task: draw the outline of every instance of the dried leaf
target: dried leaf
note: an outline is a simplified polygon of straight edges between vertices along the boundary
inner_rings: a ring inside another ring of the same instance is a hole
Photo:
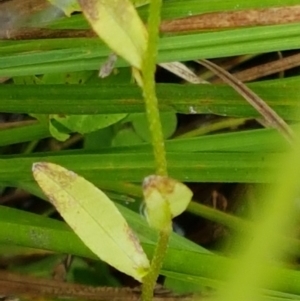
[[[190,83],[195,84],[208,84],[208,82],[204,80],[199,77],[191,70],[184,64],[180,62],[172,62],[168,63],[161,63],[158,65],[165,69],[181,78]]]
[[[207,13],[171,20],[166,20],[161,23],[160,30],[163,32],[187,32],[211,29],[223,28],[231,28],[255,26],[286,24],[299,22],[300,18],[300,5],[292,5],[290,6],[283,6],[258,9],[254,9],[238,10],[234,9],[230,11],[223,11]]]

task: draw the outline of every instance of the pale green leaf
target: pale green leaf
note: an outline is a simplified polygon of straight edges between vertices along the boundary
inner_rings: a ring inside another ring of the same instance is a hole
[[[135,278],[136,280],[141,281],[143,276],[148,272],[149,262],[144,252],[141,247],[137,238],[111,200],[102,192],[92,184],[75,173],[55,164],[42,162],[33,164],[33,174],[35,179],[54,206],[74,231],[80,238],[99,258],[113,266],[117,269]]]
[[[171,225],[171,218],[172,220],[171,213],[169,203],[164,194],[162,194],[158,186],[162,183],[157,183],[163,178],[159,176],[152,175],[144,179],[143,185],[143,189],[145,205],[145,212],[146,218],[150,226],[155,229],[162,231],[170,229]]]
[[[173,179],[168,178],[167,189],[167,195],[170,206],[172,217],[175,217],[179,215],[184,211],[185,211],[192,198],[193,194],[192,192],[187,186],[180,182]]]
[[[145,27],[134,7],[134,6],[130,0],[79,0],[83,12],[89,22],[94,30],[105,43],[116,53],[127,61],[134,67],[141,70],[142,58],[146,49],[147,37],[147,32]]]
[[[145,178],[143,184],[143,191],[147,218],[150,225],[156,228],[161,225],[169,218],[175,217],[181,214],[187,207],[192,198],[192,192],[187,186],[180,182],[171,178],[152,175]],[[164,204],[167,202],[168,206]]]

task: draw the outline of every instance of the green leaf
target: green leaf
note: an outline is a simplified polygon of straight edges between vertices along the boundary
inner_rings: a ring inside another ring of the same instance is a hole
[[[187,207],[193,195],[191,191],[187,186],[180,182],[170,178],[152,175],[145,178],[143,183],[143,187],[144,199],[146,207],[146,216],[148,221],[151,226],[157,229],[161,230],[167,226],[171,219],[181,214]]]
[[[49,119],[49,131],[53,137],[59,141],[63,141],[67,140],[70,136],[66,127],[65,127],[54,119]]]
[[[116,53],[130,63],[134,67],[141,69],[142,57],[146,48],[147,38],[147,32],[132,3],[128,0],[79,0],[81,6],[85,16],[94,30],[105,43]]]
[[[171,229],[171,214],[170,207],[168,201],[165,196],[158,190],[156,186],[155,179],[161,177],[155,176],[150,176],[145,179],[143,185],[144,198],[145,204],[145,212],[146,218],[150,226],[153,228],[162,231]]]
[[[38,77],[34,76],[16,76],[18,77],[14,77],[13,80],[14,84],[21,85],[27,85],[34,84],[32,85],[40,84],[40,80],[41,81]]]
[[[85,83],[94,75],[94,71],[80,71],[78,72],[74,72],[64,73],[66,72],[60,73],[48,73],[42,76],[41,81],[42,84],[81,84]]]
[[[124,127],[120,129],[119,129],[112,141],[112,146],[120,146],[137,145],[143,142],[141,138],[137,134],[131,127]]]
[[[136,237],[121,214],[109,198],[92,184],[76,174],[58,165],[50,163],[35,163],[33,166],[33,175],[40,186],[49,199],[66,221],[80,238],[99,258],[113,266],[119,270],[135,278],[136,280],[141,281],[143,276],[147,273],[149,266],[149,262]]]
[[[90,133],[85,135],[84,138],[84,149],[87,150],[96,150],[108,147],[110,147],[112,143],[113,135],[113,128],[111,127],[107,127]]]
[[[137,113],[135,114],[131,114],[130,119],[132,120],[132,124],[136,132],[144,141],[151,142],[151,137],[147,120],[147,117],[145,113]],[[160,115],[162,125],[162,129],[163,133],[165,139],[167,139],[172,136],[172,135],[175,131],[177,126],[177,117],[175,112],[161,112]]]
[[[51,117],[64,126],[73,132],[77,132],[83,134],[95,131],[99,129],[107,127],[117,122],[126,117],[127,114],[110,114],[108,115],[101,114],[97,115],[68,115],[64,116],[58,115],[51,115]]]
[[[104,85],[100,87],[96,85],[40,85],[37,89],[37,85],[18,85],[18,89],[12,85],[0,85],[0,99],[10,99],[10,101],[0,102],[0,111],[9,113],[52,114],[96,114],[129,113],[141,113],[145,110],[140,89],[133,85],[119,85],[115,83],[111,85]],[[160,111],[174,111],[187,114],[195,112],[199,114],[215,114],[224,116],[251,117],[255,118],[259,116],[258,112],[230,87],[221,84],[215,85],[191,85],[187,86],[175,84],[156,84]],[[300,77],[251,83],[246,85],[267,102],[284,120],[300,120],[299,114],[295,114],[295,108],[300,107],[300,95],[298,91],[300,83]],[[39,105],[35,105],[38,99]]]

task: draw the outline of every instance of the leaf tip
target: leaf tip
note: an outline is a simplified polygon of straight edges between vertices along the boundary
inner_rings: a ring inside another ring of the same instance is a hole
[[[41,170],[41,169],[45,167],[45,162],[36,162],[32,164],[32,172],[34,173]]]

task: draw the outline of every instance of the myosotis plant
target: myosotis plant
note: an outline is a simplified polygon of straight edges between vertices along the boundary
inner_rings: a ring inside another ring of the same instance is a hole
[[[138,280],[142,282],[142,300],[147,301],[152,300],[154,287],[166,252],[170,235],[172,231],[172,218],[182,213],[186,208],[192,197],[192,192],[183,184],[175,180],[168,178],[167,167],[167,162],[155,88],[155,78],[158,32],[160,21],[161,0],[151,1],[149,12],[148,27],[148,32],[138,16],[133,5],[129,0],[109,1],[90,1],[80,0],[80,4],[83,12],[93,28],[103,41],[105,41],[111,49],[131,64],[134,77],[143,91],[153,150],[156,166],[156,175],[150,176],[144,179],[143,187],[146,215],[149,225],[159,232],[159,238],[150,264],[137,239],[121,215],[108,197],[89,182],[72,172],[52,163],[34,163],[33,168],[33,173],[36,180],[49,199],[75,232],[90,249],[103,260]],[[100,246],[95,238],[100,233],[102,242],[106,241],[104,249]],[[110,31],[105,30],[110,23]],[[119,258],[116,262],[113,258]],[[83,190],[84,195],[80,195]]]

